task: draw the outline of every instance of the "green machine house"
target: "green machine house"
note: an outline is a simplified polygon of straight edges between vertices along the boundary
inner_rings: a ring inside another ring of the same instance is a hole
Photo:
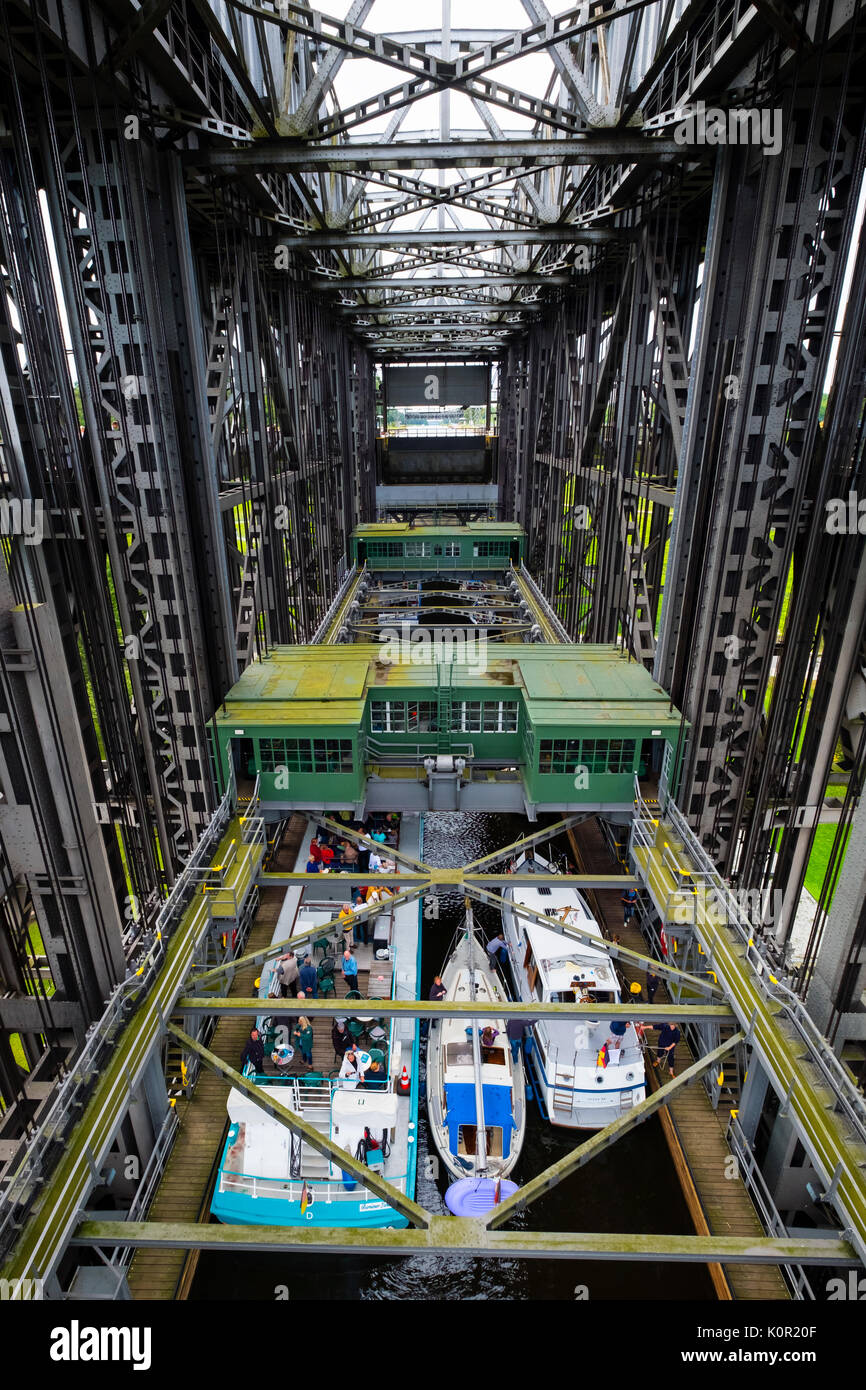
[[[275,648],[267,658],[248,666],[215,717],[217,765],[223,788],[233,769],[240,787],[259,774],[262,810],[279,815],[297,809],[517,811],[533,817],[542,809],[632,810],[635,775],[652,777],[664,764],[672,789],[682,760],[685,724],[648,670],[611,645],[458,645],[456,651],[434,642],[394,660],[380,644]]]

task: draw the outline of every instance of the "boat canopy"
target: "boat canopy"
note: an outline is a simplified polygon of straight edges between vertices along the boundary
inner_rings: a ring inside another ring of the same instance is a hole
[[[596,989],[618,994],[618,981],[606,951],[598,951],[580,942],[538,925],[524,925],[523,930],[541,974],[545,991],[551,994],[570,991],[573,978],[577,977],[585,988]]]
[[[335,1128],[339,1124],[357,1123],[362,1129],[365,1125],[372,1131],[379,1131],[392,1128],[397,1124],[398,1100],[396,1095],[390,1092],[375,1093],[362,1090],[339,1089],[333,1094],[332,1115]]]
[[[459,1128],[464,1125],[476,1125],[476,1096],[475,1085],[467,1082],[446,1082],[445,1093],[447,1112],[446,1120],[449,1136],[449,1150],[456,1155],[459,1147]],[[502,1156],[507,1157],[510,1150],[510,1137],[514,1124],[512,1114],[512,1091],[510,1086],[484,1084],[483,1089],[483,1099],[485,1128],[501,1128],[503,1137]]]
[[[231,1123],[243,1122],[249,1125],[266,1124],[272,1126],[275,1122],[267,1113],[236,1089],[232,1087],[227,1104],[228,1115]],[[291,1086],[257,1086],[257,1089],[293,1112],[299,1113],[291,1102],[295,1091]]]

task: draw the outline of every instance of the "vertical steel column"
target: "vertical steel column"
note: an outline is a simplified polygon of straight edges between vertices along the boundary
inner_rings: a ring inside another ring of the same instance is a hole
[[[786,122],[790,137],[781,156],[765,158],[749,180],[757,187],[758,217],[742,216],[737,255],[751,247],[729,376],[735,378],[738,399],[724,402],[725,423],[716,467],[704,451],[700,469],[715,476],[706,553],[693,589],[700,617],[695,643],[697,660],[690,660],[684,641],[675,659],[673,692],[696,727],[685,782],[687,808],[712,855],[729,870],[733,863],[760,732],[760,718],[787,571],[808,474],[833,320],[844,265],[839,250],[859,127],[852,111],[843,123],[837,93],[827,90],[788,102]],[[727,196],[740,198],[742,181],[734,181]],[[717,399],[725,383],[716,377]]]

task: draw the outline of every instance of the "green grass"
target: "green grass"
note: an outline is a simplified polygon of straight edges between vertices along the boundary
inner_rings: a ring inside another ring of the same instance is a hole
[[[832,849],[837,829],[836,825],[827,824],[816,827],[814,840],[805,878],[805,887],[816,899],[820,898],[822,887],[831,856]],[[850,830],[846,830],[841,857],[843,864]],[[828,909],[832,903],[833,895],[831,890],[826,905]]]

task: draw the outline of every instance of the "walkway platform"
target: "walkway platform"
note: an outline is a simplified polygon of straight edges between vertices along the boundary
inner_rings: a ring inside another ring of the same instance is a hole
[[[698,1082],[687,1087],[659,1113],[670,1152],[697,1235],[765,1237],[765,1230],[741,1177],[726,1178],[731,1152],[723,1131],[729,1111],[714,1111],[704,1085]],[[791,1298],[781,1271],[774,1266],[745,1265],[707,1266],[719,1299],[754,1300]],[[609,939],[617,934],[623,947],[647,955],[647,946],[637,924],[623,924],[623,910],[618,891],[602,890],[586,894]],[[580,872],[610,872],[610,855],[595,818],[584,822],[568,832]],[[675,1072],[684,1071],[696,1060],[684,1038],[676,1049]],[[645,988],[645,976],[628,966],[621,971],[629,984],[636,979]],[[648,1092],[657,1088],[659,1072],[648,1066]],[[669,1002],[670,998],[662,981],[654,999],[656,1003]]]
[[[264,851],[264,844],[257,842],[245,843],[243,839],[245,818],[236,816],[231,821],[221,841],[209,873],[218,886],[211,886],[210,881],[202,886],[209,898],[211,911],[214,918],[236,918],[239,914],[247,896],[255,881],[256,873]]]
[[[227,1125],[226,1108],[230,1085],[210,1070],[202,1069],[190,1098],[178,1101],[179,1128],[166,1168],[148,1213],[148,1220],[206,1222],[210,1179],[218,1162]],[[128,1277],[132,1299],[175,1300],[188,1259],[196,1260],[197,1253],[183,1250],[146,1249],[136,1252]],[[208,1047],[218,1055],[236,1066],[250,1031],[249,1018],[238,1016],[220,1019]],[[246,953],[264,949],[270,944],[283,895],[279,889],[265,889],[245,949]],[[251,965],[237,971],[229,995],[245,997],[255,994],[254,981],[259,969]]]
[[[866,1248],[866,1148],[851,1119],[843,1110],[847,1102],[836,1082],[843,1077],[835,1058],[822,1052],[818,1036],[812,1044],[803,1028],[796,1025],[782,999],[773,998],[773,977],[768,974],[749,937],[726,914],[723,882],[709,874],[701,850],[684,821],[678,828],[673,807],[663,819],[642,801],[633,828],[632,852],[635,870],[643,879],[662,920],[675,932],[677,921],[690,923],[740,1022],[775,1090],[800,1125],[801,1139],[815,1167],[827,1183],[835,1181],[836,1209],[844,1210],[854,1246],[861,1254]]]

